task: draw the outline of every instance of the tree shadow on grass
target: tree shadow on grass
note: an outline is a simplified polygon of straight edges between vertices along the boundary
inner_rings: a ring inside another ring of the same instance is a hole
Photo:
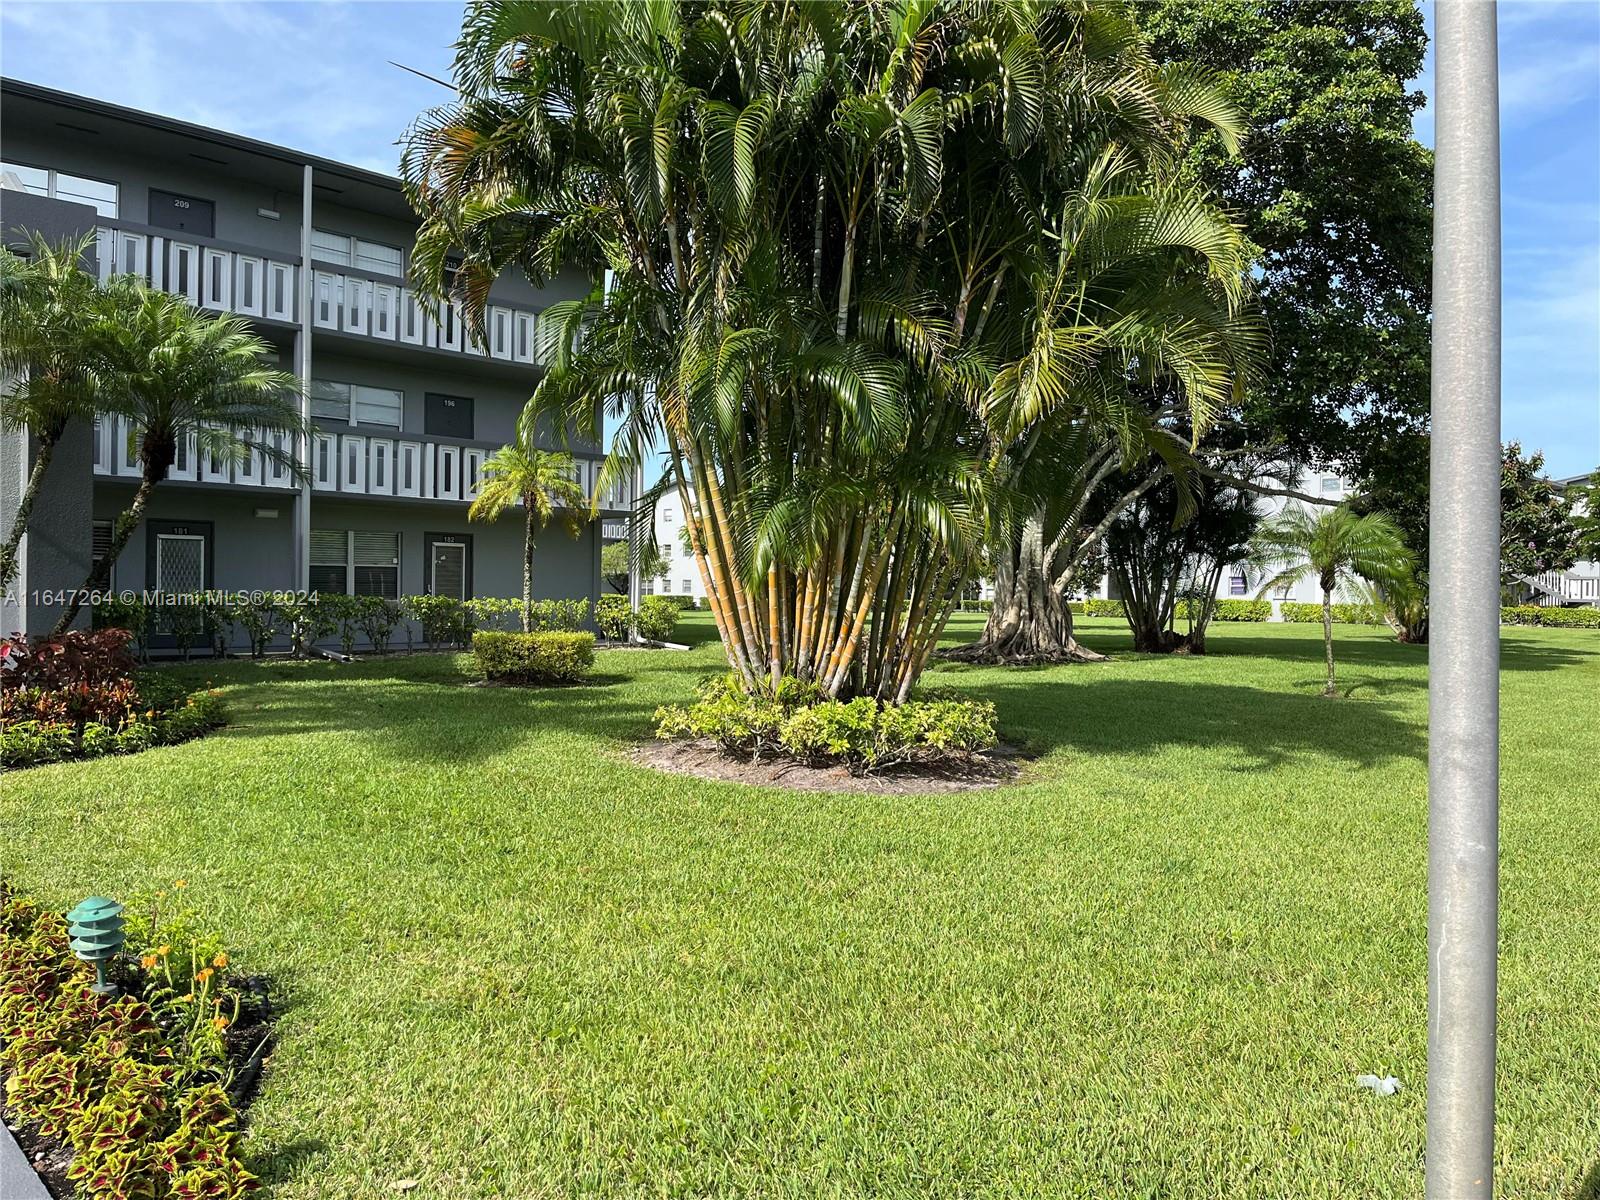
[[[1369,631],[1342,639],[1335,630],[1334,653],[1337,666],[1426,667],[1429,653],[1428,645],[1407,645]],[[1207,657],[1253,656],[1322,664],[1324,649],[1320,636],[1305,638],[1239,635],[1231,632],[1208,638]],[[1501,671],[1556,671],[1589,660],[1600,654],[1600,638],[1593,651],[1545,641],[1503,636],[1501,643]]]
[[[1029,749],[1044,754],[1061,748],[1087,755],[1153,755],[1170,751],[1212,752],[1220,748],[1236,752],[1235,771],[1257,771],[1317,756],[1360,768],[1372,768],[1397,760],[1423,760],[1426,750],[1424,731],[1415,721],[1405,719],[1392,705],[1373,699],[1353,703],[1235,685],[1183,681],[1123,679],[1103,676],[1078,686],[1063,687],[1059,678],[1024,674],[985,684],[981,694],[997,703],[1001,735],[1022,738]]]
[[[1600,1161],[1597,1161],[1581,1178],[1571,1200],[1600,1200]]]

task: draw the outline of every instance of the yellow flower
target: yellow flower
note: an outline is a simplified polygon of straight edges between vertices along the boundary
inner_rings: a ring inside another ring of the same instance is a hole
[[[141,956],[140,962],[142,967],[147,970],[152,969],[156,964],[158,960],[156,955],[152,954]]]
[[[196,979],[202,983],[208,981],[214,973],[213,968],[206,967],[196,975]]]
[[[192,1002],[194,999],[194,993],[190,992],[180,998],[180,1002]]]
[[[169,956],[171,952],[171,946],[164,944],[157,949],[156,953],[158,956],[165,957]]]
[[[176,889],[181,890],[187,887],[187,883],[185,879],[179,879],[174,882],[173,887]]]
[[[228,955],[224,952],[220,952],[213,958],[213,966],[217,968],[225,968],[228,964],[229,960]]]
[[[219,1016],[212,1019],[211,1023],[215,1029],[219,1031],[225,1028],[229,1022],[224,1018]]]

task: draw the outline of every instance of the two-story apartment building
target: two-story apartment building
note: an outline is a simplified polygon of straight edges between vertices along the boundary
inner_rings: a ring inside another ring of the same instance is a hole
[[[7,79],[0,114],[0,228],[13,246],[32,228],[57,238],[78,229],[93,230],[99,275],[132,274],[207,309],[243,315],[303,382],[312,438],[292,451],[310,469],[304,480],[260,453],[241,463],[214,461],[184,446],[168,481],[158,487],[143,527],[114,566],[114,588],[168,592],[300,589],[382,595],[514,596],[521,592],[522,519],[517,512],[489,525],[466,520],[486,456],[507,440],[541,370],[535,332],[541,308],[588,291],[581,277],[558,279],[542,290],[508,272],[491,290],[486,343],[475,345],[453,305],[430,320],[406,281],[417,222],[396,178],[252,139]],[[54,606],[27,598],[80,583],[138,480],[126,421],[109,417],[75,433],[58,454],[47,496],[25,542],[22,577],[8,600],[5,628],[37,632],[52,621]],[[552,528],[537,546],[534,587],[541,597],[597,596],[602,529],[596,521],[576,541]],[[10,520],[29,454],[25,440],[10,434],[3,458],[5,520]],[[592,490],[602,454],[598,446],[573,440],[581,484]],[[603,513],[626,512],[624,495],[603,497]]]

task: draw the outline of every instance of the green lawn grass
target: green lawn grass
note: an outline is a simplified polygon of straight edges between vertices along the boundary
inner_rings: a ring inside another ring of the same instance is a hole
[[[385,1197],[398,1179],[420,1180],[410,1197],[709,1196],[1411,1197],[1420,1194],[1425,1060],[1425,649],[1397,646],[1379,629],[1338,628],[1342,701],[1321,701],[1321,632],[1312,626],[1213,626],[1206,658],[1136,657],[1120,622],[1084,621],[1084,640],[1115,655],[1109,664],[1029,670],[938,667],[934,679],[996,700],[1004,730],[1039,755],[1022,783],[1001,790],[937,797],[826,795],[697,782],[625,761],[658,703],[683,699],[720,658],[699,615],[690,653],[601,652],[593,685],[548,691],[467,688],[452,657],[186,667],[227,687],[233,726],[191,745],[8,775],[0,789],[0,865],[20,885],[57,903],[160,886],[179,877],[245,967],[271,975],[283,998],[280,1039],[246,1145],[276,1198]],[[1500,1162],[1502,1196],[1592,1198],[1600,1184],[1600,637],[1587,631],[1504,630]],[[1361,1071],[1396,1074],[1405,1090],[1382,1100],[1353,1085]]]

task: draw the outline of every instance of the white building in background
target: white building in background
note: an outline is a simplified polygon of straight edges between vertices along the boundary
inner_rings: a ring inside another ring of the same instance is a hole
[[[1580,560],[1564,571],[1544,573],[1531,580],[1532,602],[1541,606],[1586,606],[1600,607],[1600,563],[1592,560]],[[1591,479],[1591,474],[1585,473],[1554,481],[1554,485],[1563,493],[1585,487]],[[1579,501],[1575,507],[1574,516],[1587,512],[1583,501]]]
[[[664,563],[664,574],[645,578],[642,582],[644,594],[687,596],[693,597],[697,606],[703,606],[706,595],[704,583],[692,554],[687,547],[682,498],[674,488],[664,493],[656,504],[653,524],[655,541]]]

